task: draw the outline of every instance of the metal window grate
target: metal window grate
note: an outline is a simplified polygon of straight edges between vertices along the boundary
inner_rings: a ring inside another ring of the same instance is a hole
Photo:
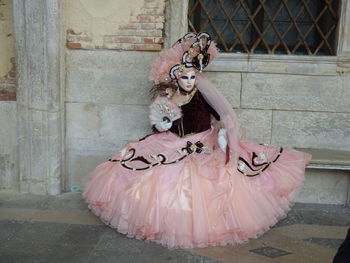
[[[218,45],[218,48],[225,52],[268,54],[320,55],[336,55],[336,34],[339,17],[338,13],[340,0],[189,0],[188,21],[189,31],[198,33],[205,31],[211,34],[215,39]]]

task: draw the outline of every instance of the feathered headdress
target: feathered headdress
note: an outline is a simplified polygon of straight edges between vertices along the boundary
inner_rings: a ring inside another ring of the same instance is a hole
[[[218,55],[218,51],[214,42],[208,33],[203,32],[199,34],[192,33],[188,33],[174,44],[172,48],[160,52],[159,56],[155,61],[152,67],[150,75],[150,79],[156,83],[154,84],[164,83],[168,83],[176,79],[178,79],[187,68],[194,68],[200,72]]]

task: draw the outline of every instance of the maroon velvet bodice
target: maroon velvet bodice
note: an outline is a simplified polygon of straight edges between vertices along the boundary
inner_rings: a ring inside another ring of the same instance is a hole
[[[206,102],[201,93],[197,91],[192,98],[190,102],[186,104],[181,106],[183,117],[180,119],[175,121],[170,129],[170,131],[176,134],[181,137],[191,133],[198,133],[206,130],[211,127],[211,114],[218,120],[220,120],[220,117],[214,109]]]

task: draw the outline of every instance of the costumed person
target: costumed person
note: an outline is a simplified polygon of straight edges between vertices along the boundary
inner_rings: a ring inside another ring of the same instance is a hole
[[[91,210],[106,224],[129,237],[153,241],[171,248],[177,247],[186,248],[243,243],[250,238],[256,238],[266,231],[288,212],[297,191],[303,183],[306,164],[310,161],[311,156],[295,150],[252,142],[241,139],[239,124],[230,104],[226,100],[200,72],[218,55],[215,44],[207,33],[196,34],[188,33],[170,49],[162,51],[153,64],[150,77],[156,85],[151,89],[156,98],[149,108],[150,120],[154,133],[138,141],[128,143],[123,149],[107,161],[99,165],[92,174],[84,190],[83,195]]]
[[[349,228],[345,239],[341,245],[338,249],[336,254],[334,258],[332,263],[349,263],[350,261],[350,228]]]

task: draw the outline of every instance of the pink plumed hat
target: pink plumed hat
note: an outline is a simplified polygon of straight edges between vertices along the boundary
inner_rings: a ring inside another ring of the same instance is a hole
[[[194,69],[200,72],[219,54],[215,44],[208,33],[203,32],[199,34],[192,33],[188,33],[174,44],[172,48],[161,51],[158,58],[154,61],[150,75],[150,80],[156,84],[163,83],[168,83],[180,77],[183,73],[187,71],[186,69]]]

